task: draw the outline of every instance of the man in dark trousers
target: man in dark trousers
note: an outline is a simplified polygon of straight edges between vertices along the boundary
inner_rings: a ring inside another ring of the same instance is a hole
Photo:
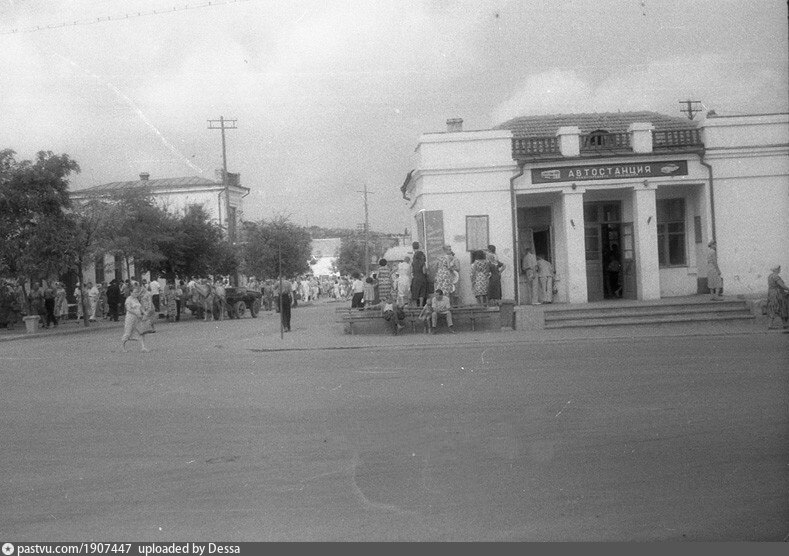
[[[286,332],[291,332],[291,306],[292,300],[291,296],[292,286],[291,282],[285,278],[281,278],[274,287],[277,288],[277,300],[279,304],[282,328]]]
[[[106,294],[108,306],[108,316],[114,321],[118,322],[119,306],[121,302],[121,290],[116,279],[113,279],[107,289]]]

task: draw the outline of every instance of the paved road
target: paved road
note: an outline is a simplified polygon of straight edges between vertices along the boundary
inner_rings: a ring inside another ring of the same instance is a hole
[[[3,448],[0,454],[0,536],[13,540],[228,540],[241,541],[322,540],[549,541],[782,540],[789,532],[789,335],[757,334],[507,343],[499,334],[457,334],[450,344],[409,347],[407,336],[370,348],[264,351],[262,336],[279,338],[275,314],[232,322],[163,324],[151,339],[152,353],[118,352],[118,328],[0,343],[0,428]],[[294,347],[314,316],[309,307],[294,311],[294,331],[285,342]]]

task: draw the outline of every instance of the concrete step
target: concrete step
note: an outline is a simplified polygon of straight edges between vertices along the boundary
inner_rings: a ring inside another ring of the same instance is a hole
[[[646,325],[673,323],[708,322],[729,321],[738,320],[743,321],[756,319],[749,311],[722,311],[720,312],[698,312],[663,314],[648,314],[636,316],[617,316],[570,318],[555,320],[545,320],[545,329],[588,327]]]
[[[712,313],[716,314],[735,313],[751,313],[745,302],[712,302],[710,303],[696,303],[681,305],[665,305],[631,306],[597,308],[593,309],[585,308],[575,309],[545,310],[544,315],[545,322],[569,319],[597,319],[611,317],[637,317],[651,315],[698,314]]]

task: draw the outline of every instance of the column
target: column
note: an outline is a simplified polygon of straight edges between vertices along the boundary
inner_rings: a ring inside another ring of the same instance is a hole
[[[562,210],[563,216],[560,224],[563,232],[566,258],[566,267],[560,277],[566,289],[569,303],[586,303],[588,299],[586,272],[583,197],[584,190],[577,189],[570,191],[564,191],[562,195]]]
[[[633,191],[633,220],[637,289],[637,299],[642,300],[660,299],[660,288],[656,212],[656,188],[645,180],[643,185],[635,187]]]

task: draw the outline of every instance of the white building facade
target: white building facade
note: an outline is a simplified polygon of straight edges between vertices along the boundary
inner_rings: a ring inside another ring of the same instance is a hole
[[[418,163],[401,188],[414,219],[415,239],[425,245],[429,262],[438,258],[442,244],[450,244],[461,261],[460,301],[472,304],[469,252],[493,244],[506,267],[502,274],[502,296],[524,304],[529,298],[521,268],[527,246],[553,263],[558,278],[556,302],[587,303],[613,296],[604,270],[613,253],[621,260],[621,297],[642,300],[706,293],[707,243],[716,238],[725,295],[761,296],[766,292],[766,277],[774,263],[789,269],[789,113],[706,118],[697,122],[650,112],[629,113],[585,114],[515,118],[492,130],[462,131],[460,120],[449,120],[447,132],[422,134],[417,148]]]

